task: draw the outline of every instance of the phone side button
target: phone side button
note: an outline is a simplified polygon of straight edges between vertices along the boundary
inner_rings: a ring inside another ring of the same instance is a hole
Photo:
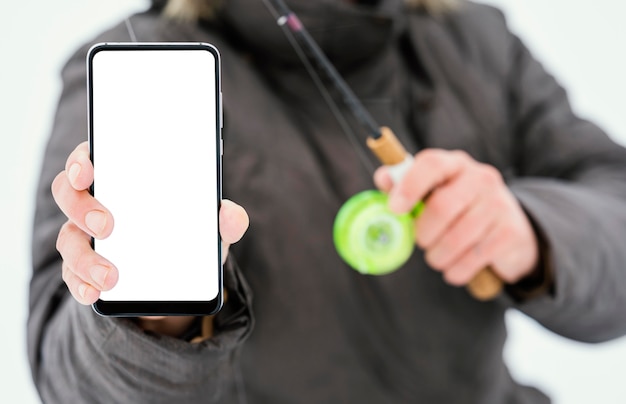
[[[219,97],[219,110],[220,128],[223,128],[224,115],[223,112],[223,98],[222,93],[220,90]]]
[[[223,156],[224,146],[223,140],[224,139],[220,138],[220,155]]]

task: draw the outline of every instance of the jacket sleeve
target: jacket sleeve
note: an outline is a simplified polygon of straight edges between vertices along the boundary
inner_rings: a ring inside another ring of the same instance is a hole
[[[597,126],[577,116],[570,107],[566,93],[556,80],[533,57],[520,39],[506,31],[508,50],[506,57],[510,67],[504,78],[509,92],[509,110],[517,176],[509,182],[510,187],[544,238],[545,244],[544,265],[554,274],[554,296],[543,296],[515,306],[548,328],[566,337],[587,342],[600,342],[626,334],[626,251],[624,240],[626,229],[626,150],[614,142]]]
[[[30,286],[29,313],[27,329],[29,359],[35,384],[43,401],[49,403],[69,403],[73,402],[106,403],[214,402],[226,389],[232,388],[234,367],[238,348],[251,331],[250,291],[230,257],[225,269],[225,284],[229,291],[229,300],[214,320],[215,333],[213,337],[199,343],[192,343],[179,339],[145,333],[130,320],[100,317],[89,307],[78,304],[70,295],[61,277],[61,259],[55,248],[57,233],[66,219],[53,200],[50,190],[52,178],[64,168],[65,160],[73,148],[87,138],[87,107],[85,61],[86,46],[69,60],[62,73],[63,89],[56,114],[54,126],[46,148],[37,194],[32,244],[33,271]]]

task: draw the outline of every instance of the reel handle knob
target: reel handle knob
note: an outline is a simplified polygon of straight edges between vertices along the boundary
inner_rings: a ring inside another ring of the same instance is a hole
[[[404,171],[405,167],[408,168],[407,161],[407,152],[390,128],[386,127],[380,127],[380,137],[375,139],[371,137],[367,137],[367,145],[370,149],[377,157],[381,163],[392,168],[392,176],[395,182],[401,177]],[[490,267],[486,267],[479,272],[467,285],[468,292],[476,299],[482,301],[486,301],[494,299],[502,290],[504,286],[503,282]],[[395,176],[393,170],[393,166],[400,167],[402,172],[396,171]]]

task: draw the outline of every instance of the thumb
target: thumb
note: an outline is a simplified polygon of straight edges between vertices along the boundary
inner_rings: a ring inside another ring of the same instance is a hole
[[[249,218],[247,213],[243,207],[227,199],[222,199],[219,215],[220,225],[220,235],[222,239],[222,253],[223,261],[225,261],[228,253],[229,246],[242,238],[249,226]]]

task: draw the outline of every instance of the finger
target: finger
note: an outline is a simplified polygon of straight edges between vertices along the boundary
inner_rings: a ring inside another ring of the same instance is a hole
[[[427,149],[420,152],[416,155],[412,165],[402,179],[390,192],[389,205],[390,209],[396,213],[405,213],[411,210],[417,202],[425,198],[430,191],[449,180],[460,172],[465,166],[471,162],[471,158],[464,152],[458,151],[449,151],[437,149]]]
[[[220,224],[220,234],[223,241],[228,244],[232,244],[240,240],[243,236],[249,225],[249,218],[247,213],[243,207],[227,199],[223,199],[221,205],[219,214]]]
[[[90,305],[97,301],[100,295],[100,291],[84,281],[74,274],[64,263],[62,267],[62,277],[74,299],[84,305]]]
[[[458,286],[466,285],[484,268],[490,265],[494,257],[502,246],[502,240],[498,240],[498,233],[495,228],[490,228],[487,232],[486,236],[476,244],[466,250],[459,260],[450,267],[444,271],[444,279],[450,284]]]
[[[77,190],[86,190],[93,182],[93,166],[91,162],[88,145],[88,142],[83,142],[74,149],[69,156],[66,162],[65,171],[69,182],[72,187]]]
[[[373,179],[376,187],[380,190],[387,193],[390,192],[393,186],[393,181],[390,175],[387,167],[381,165],[374,173]]]
[[[419,246],[424,249],[429,249],[445,235],[461,215],[466,213],[469,208],[479,200],[478,188],[476,184],[472,179],[472,172],[464,171],[449,181],[438,187],[429,195],[424,208],[416,223],[416,241]]]
[[[57,249],[62,257],[66,267],[72,274],[83,282],[100,291],[109,290],[114,287],[118,279],[118,270],[107,260],[98,254],[92,249],[89,236],[81,230],[74,223],[68,221],[61,229],[57,241]]]
[[[227,199],[223,199],[221,205],[219,214],[220,220],[220,235],[222,239],[221,245],[222,251],[222,264],[224,264],[228,256],[229,248],[231,244],[239,241],[249,226],[249,218],[246,211],[239,205]]]
[[[79,228],[94,237],[100,239],[108,237],[111,233],[113,228],[113,217],[109,211],[101,204],[86,190],[78,191],[71,186],[65,172],[60,172],[53,181],[51,188],[54,199],[57,204],[70,221],[74,222]]]
[[[438,270],[443,270],[450,267],[461,258],[461,256],[473,246],[478,244],[482,238],[484,238],[488,231],[493,225],[496,216],[493,209],[486,203],[481,203],[480,200],[474,203],[464,212],[446,229],[444,233],[432,246],[427,249],[425,258],[429,265]]]

